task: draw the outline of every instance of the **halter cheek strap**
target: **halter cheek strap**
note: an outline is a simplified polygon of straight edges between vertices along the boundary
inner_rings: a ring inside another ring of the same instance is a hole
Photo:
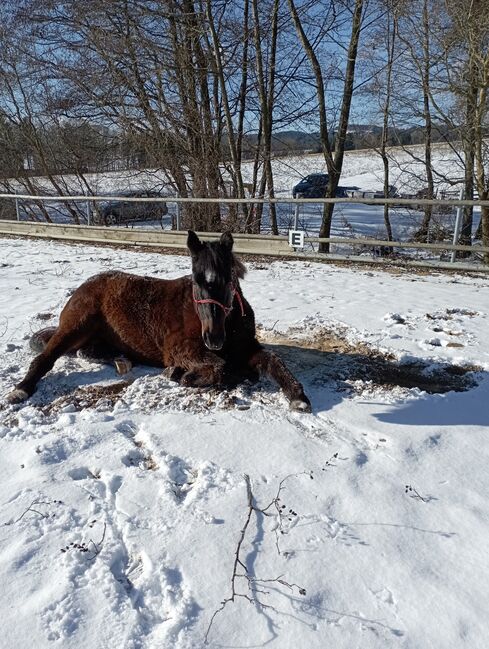
[[[236,297],[239,303],[241,310],[241,314],[243,318],[245,316],[245,312],[243,302],[240,294],[232,282],[231,284],[232,292],[232,296],[231,305],[227,307],[220,302],[216,300],[212,299],[197,299],[195,293],[195,285],[193,288],[193,302],[196,304],[215,304],[222,308],[224,312],[226,317],[230,314],[233,309],[233,305],[234,297]]]

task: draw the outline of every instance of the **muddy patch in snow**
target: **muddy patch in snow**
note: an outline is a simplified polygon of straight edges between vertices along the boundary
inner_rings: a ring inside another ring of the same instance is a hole
[[[418,359],[398,361],[394,355],[379,351],[362,342],[352,342],[346,337],[346,333],[322,327],[311,336],[305,337],[300,330],[291,329],[284,334],[264,330],[260,331],[260,341],[282,358],[303,383],[317,384],[336,381],[340,389],[351,389],[358,393],[377,388],[387,391],[399,388],[409,389],[417,388],[430,394],[438,394],[453,391],[466,391],[477,385],[475,373],[481,371],[479,367],[472,365],[455,365],[448,363]]]

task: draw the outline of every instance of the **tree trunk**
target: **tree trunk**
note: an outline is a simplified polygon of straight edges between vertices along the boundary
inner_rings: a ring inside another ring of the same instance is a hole
[[[468,76],[468,84],[466,100],[466,109],[465,113],[466,119],[465,127],[463,137],[464,159],[465,164],[464,175],[464,197],[469,200],[473,200],[474,196],[474,182],[476,179],[475,166],[476,162],[477,136],[478,92],[477,85],[477,70],[475,61],[472,58],[469,62]],[[472,242],[473,210],[471,206],[464,206],[462,225],[459,244],[471,246]],[[457,254],[463,257],[467,257],[470,253],[464,251]]]
[[[262,40],[262,34],[258,6],[258,0],[252,0],[252,7],[254,23],[254,37],[256,56],[257,75],[263,135],[263,149],[264,173],[270,198],[274,197],[273,173],[271,163],[271,144],[273,120],[275,63],[277,39],[278,9],[279,0],[274,0],[272,14],[272,35],[269,55],[270,59],[269,66],[268,85],[265,80],[264,61],[261,44]],[[278,229],[275,204],[270,204],[270,225],[272,234],[278,235]]]
[[[354,85],[355,70],[362,20],[364,0],[355,0],[352,16],[352,27],[347,57],[342,101],[335,144],[334,156],[331,149],[326,107],[324,80],[321,67],[313,47],[304,30],[293,0],[289,0],[289,6],[295,27],[311,65],[316,83],[319,114],[320,136],[321,144],[329,177],[327,194],[331,199],[335,197],[341,174]],[[324,205],[320,234],[321,239],[330,237],[334,203]],[[319,252],[330,252],[330,242],[319,243]]]
[[[429,23],[428,0],[424,0],[423,5],[423,63],[419,65],[422,83],[423,101],[423,113],[425,125],[424,147],[425,167],[427,186],[426,198],[430,199],[434,199],[434,181],[432,163],[432,123],[430,101],[430,86],[431,88],[430,74],[431,56]],[[427,205],[424,209],[424,216],[420,227],[414,236],[415,240],[423,242],[428,242],[429,229],[432,217],[433,209],[433,205]]]
[[[207,0],[206,4],[208,24],[210,29],[215,60],[225,118],[229,147],[233,168],[233,178],[235,182],[237,191],[237,197],[244,199],[245,195],[241,167],[241,154],[238,150],[238,144],[235,133],[228,96],[227,87],[221,54],[221,46],[215,26],[212,11],[212,4],[211,0]],[[246,222],[247,210],[246,204],[242,204],[242,209],[244,213],[244,217]],[[243,92],[243,86],[240,91]]]
[[[482,239],[482,243],[484,247],[489,247],[489,208],[485,207],[481,207],[481,223]],[[489,265],[489,254],[487,251],[484,255],[484,262]]]
[[[390,10],[387,19],[387,63],[386,92],[383,110],[383,120],[380,155],[382,159],[384,170],[384,183],[383,181],[384,198],[389,198],[389,160],[386,151],[387,146],[392,85],[392,72],[394,60],[395,43],[397,27],[397,22],[395,14],[391,19]],[[389,205],[384,203],[383,212],[384,221],[388,242],[393,240],[391,224],[389,214]]]

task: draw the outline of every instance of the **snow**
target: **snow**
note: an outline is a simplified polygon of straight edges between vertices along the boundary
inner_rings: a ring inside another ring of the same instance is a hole
[[[424,149],[422,144],[403,147],[388,147],[390,184],[395,185],[400,192],[413,193],[427,186],[424,167]],[[371,149],[362,149],[345,152],[340,185],[357,186],[363,190],[383,191],[384,169],[382,159],[378,153]],[[290,180],[295,184],[303,177],[311,173],[327,173],[323,154],[309,154],[301,156],[294,155],[276,158],[272,161],[275,185],[279,191],[290,191]],[[435,185],[438,189],[448,190],[459,189],[454,184],[463,182],[463,166],[461,152],[456,150],[458,146],[438,143],[433,145],[432,158]]]
[[[111,368],[76,357],[61,358],[30,400],[19,406],[2,405],[0,412],[0,609],[3,621],[1,646],[12,648],[156,648],[197,649],[209,647],[405,648],[486,647],[489,628],[486,603],[489,597],[487,542],[489,531],[489,426],[488,277],[375,271],[311,263],[276,261],[251,263],[242,289],[254,307],[261,338],[282,356],[303,383],[313,405],[312,415],[291,412],[279,390],[267,380],[222,392],[183,388],[165,378],[157,368],[135,367],[124,384]],[[53,323],[71,291],[90,275],[108,268],[172,278],[189,272],[189,257],[18,239],[1,239],[0,350],[0,395],[4,394],[22,377],[31,358],[26,341],[33,331]],[[245,475],[249,475],[254,507],[238,554],[252,580],[236,577],[237,593],[248,595],[229,602],[234,559],[249,512]],[[423,390],[434,376],[465,389],[430,394]],[[415,388],[396,383],[396,372],[412,372],[418,367]]]
[[[161,170],[148,169],[140,172],[133,171],[87,174],[86,179],[94,195],[113,195],[136,190],[161,190],[170,196],[175,194],[169,186],[167,175]],[[356,236],[385,238],[385,225],[382,205],[364,205],[343,203],[336,206],[332,224],[332,236]],[[424,154],[422,144],[406,147],[393,147],[389,149],[390,163],[390,184],[395,185],[400,193],[413,194],[427,186],[423,162]],[[345,152],[340,184],[344,186],[357,186],[364,190],[383,191],[384,168],[380,155],[373,150],[366,149]],[[291,196],[293,186],[309,173],[326,172],[323,154],[305,154],[273,158],[272,163],[276,196],[280,198]],[[446,144],[433,144],[432,161],[435,177],[435,185],[438,192],[449,191],[452,198],[457,197],[463,180],[463,167],[459,151]],[[423,216],[421,212],[411,209],[392,207],[390,215],[394,239],[407,240],[419,226]],[[312,236],[318,234],[322,218],[322,204],[303,204],[299,210],[299,227]],[[168,201],[170,214],[157,221],[142,221],[125,224],[121,227],[171,229],[171,215],[176,213],[176,205]],[[281,204],[276,207],[280,232],[284,234],[294,225],[295,205]],[[433,222],[452,232],[456,214],[454,210],[433,215]],[[85,185],[75,176],[65,176],[63,180],[68,190],[76,194],[84,193]],[[51,218],[56,221],[69,221],[70,217],[63,209],[62,204],[50,203]],[[243,181],[251,184],[253,176],[253,162],[243,162]],[[49,191],[50,185],[48,179],[36,178],[40,191],[44,186]],[[267,206],[263,215],[262,231],[269,231]],[[477,208],[474,217],[474,233],[477,228],[479,217]],[[86,209],[84,204],[79,218],[85,219]],[[12,186],[16,188],[16,182],[12,181]]]

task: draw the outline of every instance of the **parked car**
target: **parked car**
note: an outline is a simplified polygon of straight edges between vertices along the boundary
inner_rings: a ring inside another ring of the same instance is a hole
[[[357,186],[338,186],[336,192],[336,197],[337,197],[345,198],[352,197],[353,193],[354,192],[359,189]]]
[[[329,177],[328,174],[318,173],[311,174],[302,179],[298,184],[293,187],[292,194],[295,199],[299,195],[305,198],[324,198],[326,195]],[[359,189],[355,187],[338,186],[334,195],[339,198],[344,198],[348,197],[348,190]]]
[[[168,208],[165,201],[157,202],[133,202],[122,200],[117,201],[112,201],[99,205],[95,219],[96,223],[104,225],[114,225],[130,221],[149,220],[159,219],[168,213]],[[153,191],[133,191],[122,194],[128,198],[158,198],[162,195]]]
[[[301,180],[298,184],[293,187],[292,192],[293,198],[296,198],[298,194],[305,198],[323,198],[325,195],[329,178],[328,174],[320,173],[313,173],[315,174],[310,174]]]
[[[345,188],[349,197],[356,198],[369,198],[375,199],[384,198],[384,192],[377,190],[369,190],[361,189],[357,187],[353,187],[349,188]],[[396,187],[389,184],[387,198],[401,198],[397,191]]]

